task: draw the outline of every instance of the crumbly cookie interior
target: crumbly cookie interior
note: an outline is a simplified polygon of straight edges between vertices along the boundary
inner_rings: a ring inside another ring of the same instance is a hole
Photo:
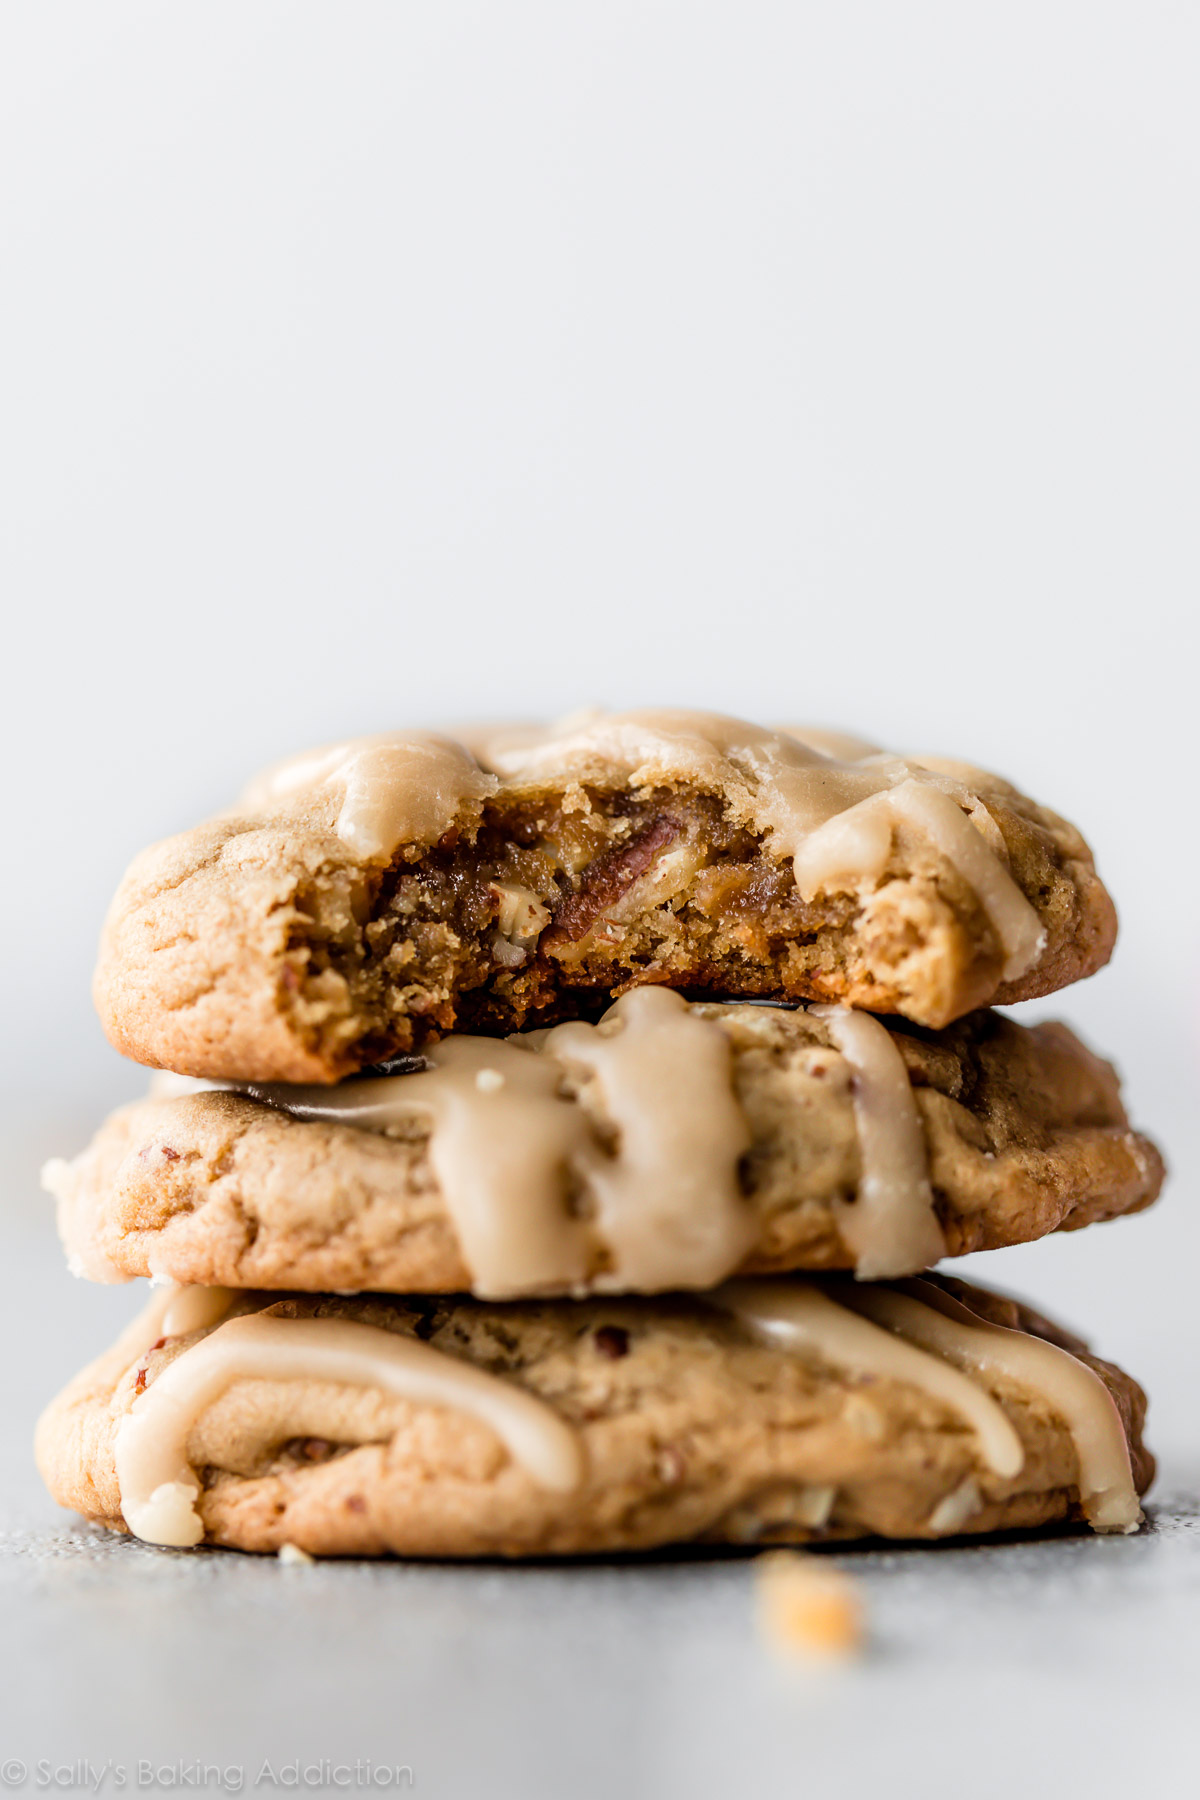
[[[674,787],[633,792],[574,785],[545,798],[488,805],[473,836],[450,834],[413,864],[398,857],[365,897],[344,869],[314,878],[299,896],[280,998],[304,1036],[325,1055],[376,1061],[452,1029],[498,1034],[586,1015],[632,984],[656,981],[690,993],[842,1000],[887,1011],[905,986],[905,962],[919,947],[909,870],[910,904],[891,919],[877,904],[868,940],[851,928],[863,904],[848,893],[802,900],[788,859],[771,854],[762,837],[730,820],[716,796]],[[970,890],[945,868],[915,879],[916,899],[936,915],[967,914],[977,926],[980,975],[994,983],[1000,950]]]

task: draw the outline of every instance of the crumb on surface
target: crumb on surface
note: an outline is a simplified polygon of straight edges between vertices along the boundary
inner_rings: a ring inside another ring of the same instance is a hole
[[[864,1610],[860,1586],[840,1569],[821,1558],[792,1551],[772,1551],[758,1558],[755,1564],[756,1602],[759,1630],[773,1648],[790,1655],[800,1654],[819,1659],[847,1659],[862,1652],[865,1632]]]

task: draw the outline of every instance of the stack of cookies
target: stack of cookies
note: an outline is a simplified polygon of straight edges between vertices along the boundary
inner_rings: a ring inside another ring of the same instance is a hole
[[[554,728],[368,737],[287,761],[256,781],[236,809],[139,857],[119,890],[105,930],[95,996],[112,1042],[156,1071],[149,1095],[112,1116],[83,1155],[47,1169],[72,1270],[95,1281],[148,1277],[157,1290],[140,1319],[51,1406],[39,1427],[39,1466],[61,1503],[155,1544],[331,1554],[532,1555],[638,1549],[677,1543],[795,1543],[863,1537],[942,1538],[1078,1519],[1101,1531],[1133,1530],[1151,1473],[1138,1385],[1020,1303],[929,1269],[950,1258],[1137,1211],[1154,1201],[1164,1172],[1154,1145],[1129,1127],[1113,1072],[1062,1025],[1025,1026],[987,1008],[1042,995],[1092,972],[1110,956],[1116,917],[1075,828],[983,770],[797,728],[765,729],[716,715],[666,711],[578,717]]]

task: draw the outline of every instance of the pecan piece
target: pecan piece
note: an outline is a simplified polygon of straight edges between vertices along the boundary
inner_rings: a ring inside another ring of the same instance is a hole
[[[617,902],[650,867],[659,853],[679,835],[682,827],[677,819],[664,813],[625,844],[605,852],[584,870],[580,890],[566,898],[558,908],[547,936],[572,943],[583,937],[603,912]]]

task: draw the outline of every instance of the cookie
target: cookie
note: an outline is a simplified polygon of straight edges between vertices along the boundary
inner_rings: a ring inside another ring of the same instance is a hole
[[[473,1292],[489,1299],[588,1291],[654,1291],[712,1286],[735,1272],[852,1268],[866,1278],[912,1273],[945,1255],[997,1247],[1141,1209],[1156,1197],[1164,1171],[1154,1144],[1129,1129],[1114,1071],[1059,1024],[1025,1027],[983,1011],[936,1035],[839,1010],[689,1003],[666,989],[639,989],[621,998],[597,1026],[575,1023],[508,1041],[452,1037],[430,1051],[433,1071],[347,1081],[334,1088],[209,1091],[137,1102],[113,1116],[75,1163],[49,1165],[46,1181],[60,1199],[60,1228],[73,1268],[99,1281],[152,1274],[179,1282],[318,1291]]]
[[[209,1543],[271,1553],[289,1544],[312,1554],[510,1557],[649,1549],[673,1543],[769,1544],[879,1537],[933,1539],[1085,1519],[1097,1530],[1132,1531],[1154,1466],[1142,1442],[1143,1394],[1131,1379],[1019,1304],[960,1283],[928,1279],[891,1286],[799,1278],[734,1283],[710,1296],[489,1305],[467,1300],[229,1294],[187,1288],[157,1298],[116,1347],[77,1378],[46,1412],[38,1429],[38,1463],[54,1498],[98,1521],[165,1545]]]
[[[470,745],[414,734],[358,740],[284,764],[253,785],[238,809],[138,857],[117,894],[104,931],[94,997],[112,1043],[138,1061],[204,1078],[325,1083],[456,1030],[494,1035],[593,1014],[605,1000],[635,984],[664,984],[690,993],[837,1002],[941,1027],[975,1007],[1043,995],[1092,972],[1108,959],[1116,930],[1114,911],[1079,832],[993,775],[932,759],[905,761],[854,742],[768,730],[712,714],[649,712],[594,716],[546,731],[473,733]]]

